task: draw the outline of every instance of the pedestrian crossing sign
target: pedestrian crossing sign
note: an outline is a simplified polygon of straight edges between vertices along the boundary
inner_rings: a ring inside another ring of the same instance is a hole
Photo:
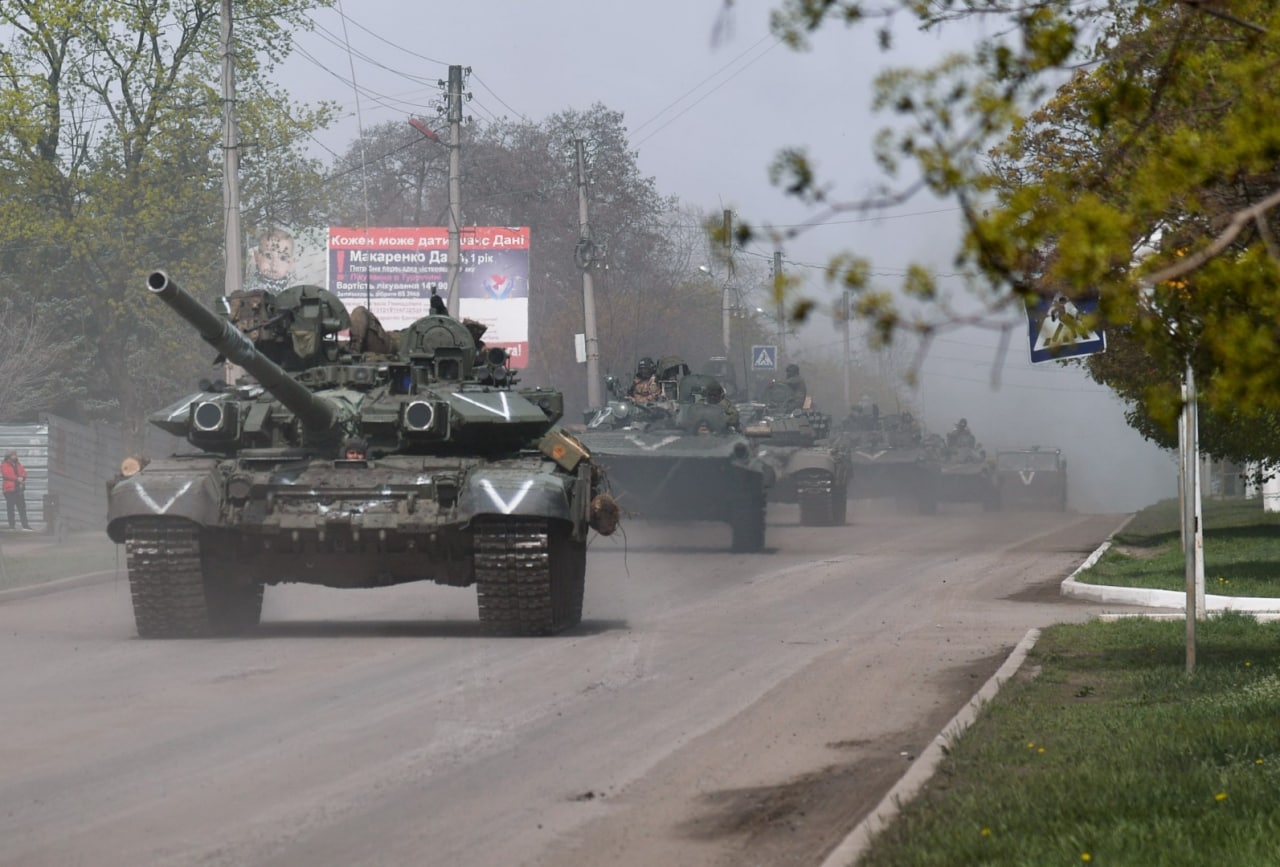
[[[777,349],[776,345],[753,345],[751,353],[753,370],[777,370]]]
[[[1086,355],[1105,351],[1105,334],[1098,326],[1089,324],[1096,319],[1098,301],[1097,297],[1072,300],[1061,294],[1042,298],[1037,308],[1028,310],[1028,320],[1031,361],[1036,363]]]

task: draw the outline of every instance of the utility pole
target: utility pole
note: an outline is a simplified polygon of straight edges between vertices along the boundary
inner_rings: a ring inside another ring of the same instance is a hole
[[[1193,369],[1189,357],[1186,364],[1183,392],[1184,403],[1180,430],[1181,466],[1182,531],[1185,561],[1186,670],[1188,674],[1194,673],[1196,661],[1196,621],[1204,618],[1205,598],[1203,555],[1203,540],[1199,462],[1197,389]]]
[[[236,109],[233,29],[231,0],[221,0],[222,94],[224,177],[224,210],[225,214],[224,247],[225,263],[224,294],[228,295],[240,289],[243,283],[242,234],[240,219],[239,161],[238,123]]]
[[[575,252],[576,262],[582,270],[582,284],[584,319],[584,331],[587,371],[587,391],[588,407],[593,408],[603,406],[599,365],[599,346],[597,333],[592,270],[596,255],[596,248],[592,240],[588,216],[587,182],[584,141],[576,138],[575,143],[579,205],[580,236]]]
[[[447,308],[451,316],[459,318],[458,276],[461,256],[460,251],[460,130],[463,117],[462,110],[463,88],[463,67],[459,65],[450,65],[447,96],[447,119],[450,130],[449,142],[448,223]]]
[[[852,365],[850,341],[850,290],[844,289],[841,294],[842,314],[841,318],[844,401],[846,409],[850,409],[852,405],[851,394],[851,372]]]
[[[782,251],[774,251],[773,258],[774,293],[776,305],[775,314],[778,338],[779,350],[778,356],[779,360],[786,357],[786,308],[784,295],[785,283],[782,271]]]
[[[731,328],[732,298],[730,284],[730,278],[732,274],[732,211],[726,208],[723,212],[723,228],[726,263],[726,275],[723,287],[722,311],[723,317],[722,334],[725,357],[732,358],[731,347]],[[748,372],[744,371],[744,378]]]

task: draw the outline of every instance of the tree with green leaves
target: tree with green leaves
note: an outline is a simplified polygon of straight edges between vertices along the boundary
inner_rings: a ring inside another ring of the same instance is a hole
[[[1256,423],[1265,432],[1270,414],[1280,410],[1280,245],[1275,241],[1280,190],[1280,100],[1273,69],[1280,52],[1280,8],[1265,0],[1039,0],[953,0],[925,3],[914,0],[788,0],[774,13],[775,32],[801,48],[810,33],[832,22],[876,26],[887,51],[903,18],[931,29],[990,20],[971,47],[926,70],[890,69],[877,80],[877,107],[896,115],[896,125],[876,140],[887,183],[872,200],[839,201],[800,148],[783,151],[773,169],[780,185],[830,212],[898,203],[923,190],[956,201],[964,217],[964,236],[949,270],[963,272],[991,316],[1024,309],[1047,295],[1100,296],[1100,321],[1112,333],[1112,357],[1094,362],[1093,374],[1131,403],[1130,417],[1144,433],[1167,431],[1179,406],[1180,370],[1192,363],[1212,423],[1237,429],[1216,439],[1223,450]],[[932,306],[930,314],[907,316],[893,297],[869,286],[867,257],[845,254],[832,261],[833,282],[858,294],[858,311],[888,335],[908,328],[926,339],[957,319]],[[919,267],[901,287],[908,298],[936,304],[939,292],[929,267]]]
[[[10,36],[0,58],[0,110],[8,120],[0,136],[0,273],[35,299],[60,311],[59,332],[80,336],[75,362],[62,374],[86,395],[80,414],[122,422],[137,432],[146,413],[207,366],[209,358],[194,335],[148,299],[142,285],[149,269],[165,267],[182,283],[210,299],[223,288],[223,255],[221,42],[218,0],[154,0],[140,4],[109,0],[0,0],[0,22]],[[290,52],[292,31],[309,26],[308,13],[329,0],[239,0],[235,4],[235,46],[242,142],[254,142],[254,155],[247,159],[247,209],[269,210],[287,181],[290,214],[307,213],[308,178],[316,168],[302,156],[302,138],[325,121],[327,109],[294,107],[270,81],[271,70]]]

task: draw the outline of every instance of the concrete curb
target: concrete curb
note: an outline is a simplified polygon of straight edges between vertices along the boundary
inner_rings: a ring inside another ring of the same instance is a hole
[[[913,763],[875,808],[822,862],[822,867],[848,867],[856,862],[872,838],[891,823],[901,810],[902,806],[916,796],[924,785],[934,774],[950,746],[972,723],[983,706],[995,696],[1004,683],[1017,673],[1040,634],[1040,630],[1031,628],[996,672],[952,719]]]
[[[7,602],[34,597],[105,582],[115,577],[125,575],[124,569],[111,569],[38,583],[0,590],[0,604]]]

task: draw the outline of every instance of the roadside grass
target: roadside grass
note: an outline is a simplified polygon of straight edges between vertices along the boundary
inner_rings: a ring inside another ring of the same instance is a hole
[[[953,867],[957,865],[1122,865],[1126,867],[1197,867],[1207,864],[1272,867],[1280,862],[1280,742],[1280,623],[1260,624],[1247,614],[1225,613],[1198,624],[1196,670],[1189,677],[1185,670],[1185,623],[1180,621],[1141,619],[1056,625],[1043,631],[1024,668],[979,714],[973,726],[956,740],[926,788],[868,848],[858,863],[862,867]]]
[[[78,575],[119,568],[123,571],[123,550],[117,553],[117,546],[102,532],[70,533],[62,543],[10,544],[0,543],[0,590],[26,586]]]
[[[1206,500],[1202,506],[1206,593],[1229,596],[1280,597],[1280,513],[1264,512],[1259,499]],[[1093,567],[1075,578],[1082,583],[1180,591],[1185,590],[1184,556],[1180,536],[1180,512],[1177,500],[1165,500],[1141,511],[1113,540],[1113,545]]]

